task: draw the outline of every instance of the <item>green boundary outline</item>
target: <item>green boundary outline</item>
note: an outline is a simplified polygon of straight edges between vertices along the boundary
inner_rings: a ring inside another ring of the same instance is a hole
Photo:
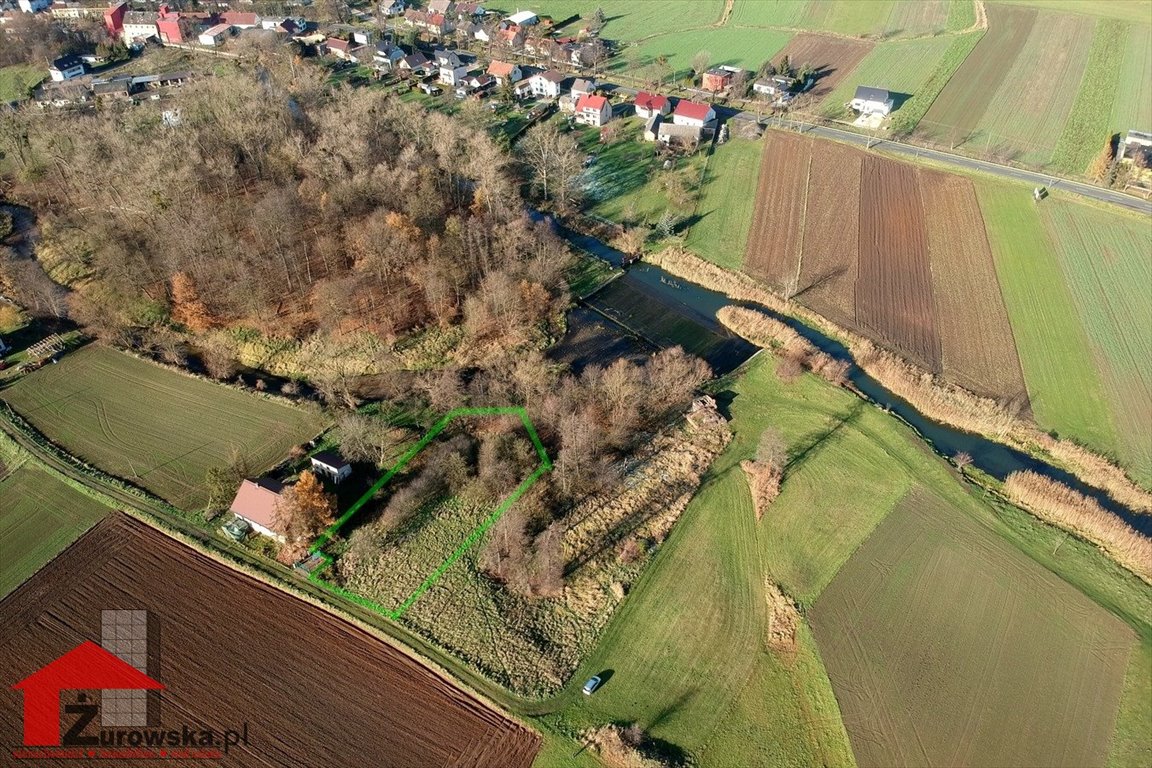
[[[309,580],[364,607],[371,609],[393,620],[397,619],[459,559],[544,473],[550,471],[553,465],[524,407],[495,407],[491,408],[459,408],[449,411],[378,480],[327,529],[316,540],[309,549],[309,555],[319,555],[324,561],[310,573]],[[353,515],[358,511],[386,484],[455,419],[470,416],[498,416],[517,415],[526,430],[540,460],[540,464],[463,542],[396,610],[389,610],[372,601],[320,578],[317,574],[332,564],[334,557],[320,550]]]

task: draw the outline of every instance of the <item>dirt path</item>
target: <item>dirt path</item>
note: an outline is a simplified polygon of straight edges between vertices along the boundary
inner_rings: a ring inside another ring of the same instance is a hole
[[[712,26],[717,27],[722,27],[727,25],[735,4],[735,0],[725,0],[725,7],[719,20]]]

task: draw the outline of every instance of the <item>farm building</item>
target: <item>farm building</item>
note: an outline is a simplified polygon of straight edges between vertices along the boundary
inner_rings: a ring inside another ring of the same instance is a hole
[[[348,478],[352,472],[352,465],[335,451],[322,451],[317,453],[310,458],[311,467],[316,474],[327,478],[337,484]]]
[[[636,116],[650,119],[653,115],[667,115],[671,109],[671,105],[669,99],[662,95],[641,91],[636,94],[634,101]]]
[[[612,116],[612,108],[606,97],[589,94],[579,96],[575,106],[575,118],[577,122],[590,126],[599,127],[610,121]]]
[[[659,127],[664,123],[664,117],[658,113],[654,113],[646,120],[643,132],[643,137],[645,141],[655,142],[658,138]]]
[[[201,45],[208,46],[220,46],[232,33],[233,29],[231,24],[225,23],[221,23],[210,28],[199,34],[198,41]]]
[[[256,532],[280,541],[284,540],[283,534],[278,531],[276,508],[284,488],[283,483],[267,478],[256,480],[244,480],[239,489],[230,507],[232,514],[248,523]]]
[[[716,116],[714,108],[709,104],[680,99],[677,104],[672,114],[672,122],[676,125],[703,128],[715,122]]]
[[[858,86],[853,99],[850,103],[851,108],[862,114],[877,114],[888,115],[892,110],[894,103],[888,91],[884,89],[865,86]]]
[[[506,18],[506,21],[515,26],[529,26],[537,24],[539,20],[536,13],[529,11],[520,11]]]

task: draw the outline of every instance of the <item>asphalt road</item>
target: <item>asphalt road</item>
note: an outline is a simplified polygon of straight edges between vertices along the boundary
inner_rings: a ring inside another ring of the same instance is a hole
[[[824,138],[838,140],[866,147],[883,146],[885,151],[914,158],[922,158],[963,169],[977,171],[1050,189],[1064,189],[1094,200],[1116,205],[1152,216],[1152,202],[1134,196],[1084,183],[1037,172],[1020,169],[931,149],[876,138],[839,129],[804,123],[803,131]],[[715,111],[723,118],[756,122],[756,114],[718,106]],[[634,97],[637,89],[605,83],[601,83],[613,92]],[[796,122],[767,117],[762,123],[770,126],[793,127]]]

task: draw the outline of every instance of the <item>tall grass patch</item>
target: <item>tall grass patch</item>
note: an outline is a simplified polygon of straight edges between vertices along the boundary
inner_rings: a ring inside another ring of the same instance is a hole
[[[1110,140],[1112,111],[1118,88],[1129,28],[1120,21],[1105,18],[1098,22],[1088,54],[1088,60],[1072,112],[1064,128],[1052,157],[1051,166],[1061,173],[1081,174]]]

